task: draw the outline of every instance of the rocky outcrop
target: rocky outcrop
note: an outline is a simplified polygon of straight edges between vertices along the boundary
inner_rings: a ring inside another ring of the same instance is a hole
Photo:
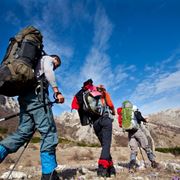
[[[173,147],[180,146],[180,140],[179,142],[180,134],[180,127],[179,122],[180,114],[180,110],[176,109],[176,110],[171,109],[173,110],[169,110],[152,115],[149,116],[149,122],[150,123],[146,124],[146,127],[150,132],[154,140],[155,146],[156,147]],[[96,136],[95,136],[93,128],[89,126],[81,126],[78,114],[75,112],[70,113],[68,112],[64,112],[58,117],[56,119],[61,137],[62,137],[75,141],[83,141],[89,143],[97,143],[98,141]],[[112,140],[113,146],[117,146],[126,147],[128,146],[128,134],[121,129],[118,124],[117,117],[114,118],[113,127],[113,136]],[[173,123],[170,122],[172,121]]]
[[[3,118],[13,114],[15,114],[19,112],[19,105],[17,101],[13,98],[12,97],[8,97],[1,95],[0,96],[0,118]],[[10,133],[14,131],[17,127],[18,123],[18,119],[17,117],[15,118],[10,119],[7,121],[1,121],[0,124],[0,139],[5,135],[7,134],[5,133]]]
[[[2,95],[0,95],[0,107],[4,109],[5,111],[18,112],[19,110],[19,105],[15,99],[11,97],[7,97]]]
[[[60,136],[77,142],[78,140],[79,142],[82,141],[88,143],[98,143],[98,141],[93,131],[93,128],[90,126],[81,126],[78,114],[77,112],[68,113],[70,112],[63,112],[60,117],[56,117],[56,122],[60,125],[58,126],[59,128]]]

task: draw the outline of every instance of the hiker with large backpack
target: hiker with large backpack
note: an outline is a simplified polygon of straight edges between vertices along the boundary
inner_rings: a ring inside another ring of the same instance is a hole
[[[41,135],[41,141],[40,154],[42,169],[42,180],[49,180],[50,178],[53,180],[57,180],[59,179],[55,170],[57,166],[56,157],[55,153],[58,142],[58,137],[56,127],[53,116],[50,100],[49,101],[48,85],[50,84],[54,93],[54,97],[57,103],[64,103],[64,98],[60,92],[56,83],[54,71],[60,66],[61,62],[60,58],[56,55],[44,55],[39,60],[31,59],[37,61],[35,66],[31,68],[33,68],[33,75],[35,79],[34,83],[27,84],[21,91],[17,91],[18,95],[18,100],[20,107],[20,117],[18,129],[12,134],[0,141],[0,162],[2,162],[8,154],[16,152],[19,148],[29,141],[37,129]],[[30,64],[32,60],[26,57],[27,51],[33,50],[27,46],[24,51],[22,49],[23,58],[21,55],[19,59],[22,63],[27,64],[28,59]],[[14,68],[12,63],[10,62],[10,68]],[[12,56],[13,61],[18,60],[13,57]],[[7,82],[7,86],[9,85]],[[32,111],[30,110],[35,109]]]
[[[84,83],[82,88],[74,97],[72,103],[72,109],[74,109],[78,110],[79,115],[80,119],[82,125],[90,125],[92,124],[96,135],[98,138],[102,147],[102,149],[100,157],[98,161],[98,164],[97,175],[103,177],[109,177],[112,175],[116,175],[116,171],[114,167],[112,157],[110,152],[112,135],[112,127],[113,117],[111,116],[115,115],[115,111],[114,106],[111,100],[110,96],[103,86],[101,85],[98,87],[94,86],[93,83],[92,79],[90,79],[85,82]]]
[[[147,118],[144,118],[141,113],[138,109],[137,106],[133,105],[130,101],[125,101],[122,103],[122,107],[118,108],[117,111],[119,118],[118,116],[119,121],[119,125],[124,131],[128,132],[129,144],[131,151],[129,167],[130,172],[135,171],[136,167],[136,158],[138,151],[138,147],[142,147],[145,151],[149,160],[151,161],[151,164],[152,168],[156,168],[158,167],[158,163],[155,161],[155,157],[150,147],[149,148],[148,140],[141,128],[141,122],[146,122],[147,124]]]

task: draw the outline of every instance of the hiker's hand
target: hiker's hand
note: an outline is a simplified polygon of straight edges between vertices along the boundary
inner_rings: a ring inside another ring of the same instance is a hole
[[[114,109],[112,109],[111,112],[112,115],[116,115],[116,113]]]
[[[148,118],[143,118],[145,119],[145,123],[148,123]]]
[[[57,94],[56,98],[57,102],[58,103],[62,103],[60,104],[64,103],[65,100],[62,94]]]

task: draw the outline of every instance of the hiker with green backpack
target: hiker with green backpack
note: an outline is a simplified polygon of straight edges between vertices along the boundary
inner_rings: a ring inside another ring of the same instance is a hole
[[[135,170],[136,168],[136,158],[138,151],[138,147],[142,147],[145,151],[149,160],[151,161],[151,164],[152,168],[156,168],[158,167],[158,163],[155,161],[155,157],[150,147],[149,148],[148,140],[141,128],[141,122],[146,122],[147,124],[147,118],[145,118],[140,114],[142,113],[138,110],[137,106],[133,105],[130,101],[125,101],[122,103],[122,107],[117,109],[119,124],[122,129],[127,132],[128,132],[129,144],[131,151],[129,167],[130,172]]]
[[[0,74],[4,75],[5,79],[1,78],[1,83],[0,92],[9,96],[18,95],[18,100],[20,107],[20,116],[19,125],[16,131],[12,134],[0,141],[0,164],[8,154],[16,152],[18,149],[31,139],[31,138],[37,129],[41,135],[41,141],[40,154],[42,169],[42,176],[41,180],[58,180],[59,178],[55,169],[57,167],[56,156],[56,147],[58,143],[58,137],[56,127],[54,120],[50,102],[49,97],[48,89],[49,83],[52,88],[54,95],[55,101],[58,103],[64,103],[64,98],[58,88],[54,72],[61,64],[60,58],[56,55],[44,55],[41,48],[39,49],[38,47],[42,47],[42,36],[39,30],[31,26],[24,29],[14,38],[9,47],[6,55],[3,61],[2,67],[0,69]],[[3,88],[11,87],[13,84],[15,88],[9,89],[6,93]],[[18,86],[22,80],[22,85],[20,89]],[[41,43],[38,46],[37,40]],[[3,74],[3,72],[6,73],[5,69],[7,70],[7,74]],[[21,41],[16,37],[21,37]]]

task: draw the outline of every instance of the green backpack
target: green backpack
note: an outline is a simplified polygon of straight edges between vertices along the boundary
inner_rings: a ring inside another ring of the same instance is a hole
[[[128,101],[124,101],[122,104],[122,128],[127,131],[130,130],[134,129],[138,129],[138,126],[137,121],[134,116],[133,105],[130,101],[126,100]]]
[[[34,70],[36,66],[39,59],[41,58],[43,50],[43,46],[42,41],[43,37],[40,31],[34,27],[32,26],[28,26],[20,31],[15,37],[11,38],[10,37],[10,42],[5,55],[3,59],[2,63],[0,67],[0,94],[2,94],[8,96],[17,96],[27,88],[33,85],[35,81]]]

